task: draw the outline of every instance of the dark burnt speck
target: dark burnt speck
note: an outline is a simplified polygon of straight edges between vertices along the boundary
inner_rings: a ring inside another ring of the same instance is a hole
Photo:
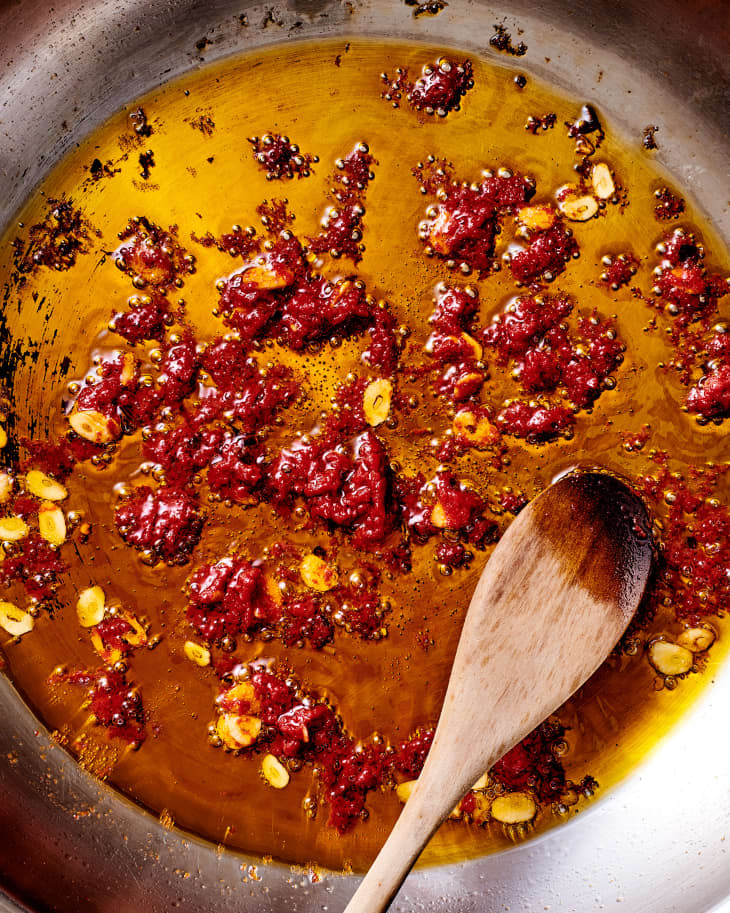
[[[490,46],[496,50],[514,56],[524,56],[529,48],[522,42],[517,45],[513,44],[511,35],[503,23],[494,25],[495,32],[489,41]]]
[[[405,0],[405,5],[414,8],[414,17],[418,17],[424,15],[436,15],[442,11],[448,4],[445,0],[426,0],[426,2],[420,2],[420,0]]]
[[[597,113],[594,107],[589,104],[584,104],[577,119],[573,122],[566,122],[568,128],[568,135],[573,138],[590,134],[597,133],[603,137],[603,129]]]
[[[655,138],[655,134],[659,129],[659,127],[655,125],[648,125],[643,129],[642,143],[645,149],[652,150],[659,148]]]
[[[151,170],[155,165],[154,154],[151,150],[147,150],[147,151],[139,155],[140,173],[143,180],[148,180],[150,176]]]
[[[130,113],[129,118],[135,133],[141,137],[149,137],[152,133],[152,129],[148,122],[146,115],[143,109],[141,107]]]

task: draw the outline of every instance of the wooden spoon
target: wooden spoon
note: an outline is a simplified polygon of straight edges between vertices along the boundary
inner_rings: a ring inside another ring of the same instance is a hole
[[[645,590],[653,558],[649,519],[641,501],[613,476],[596,472],[575,472],[561,478],[528,505],[506,530],[480,577],[466,617],[436,733],[423,771],[390,835],[344,913],[379,913],[387,909],[410,869],[433,834],[479,777],[580,687],[601,664],[623,634]]]

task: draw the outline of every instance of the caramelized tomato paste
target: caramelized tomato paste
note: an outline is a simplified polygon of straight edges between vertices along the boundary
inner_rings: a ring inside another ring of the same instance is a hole
[[[217,840],[286,858],[366,865],[425,763],[466,605],[483,565],[513,516],[557,474],[577,464],[598,464],[629,479],[653,512],[659,556],[656,581],[632,628],[595,682],[505,755],[465,796],[438,838],[475,853],[560,817],[617,775],[622,729],[652,721],[660,692],[692,693],[730,597],[730,521],[724,421],[730,418],[730,337],[723,314],[728,282],[689,205],[617,141],[595,111],[455,52],[369,46],[307,50],[247,71],[257,103],[240,98],[238,63],[220,69],[219,107],[200,108],[170,89],[119,117],[74,156],[78,182],[60,172],[45,203],[32,200],[24,229],[0,263],[7,290],[29,312],[44,295],[67,314],[91,313],[64,362],[68,376],[35,410],[54,417],[49,434],[15,402],[17,437],[2,405],[12,444],[0,482],[0,621],[11,672],[81,760],[89,737],[116,751],[111,777],[132,795]],[[139,191],[137,156],[149,145],[160,190]],[[299,115],[262,104],[280,83],[296,93]],[[463,142],[489,128],[490,151]],[[207,94],[212,76],[198,74],[189,89]],[[324,115],[336,126],[329,137],[314,128]],[[124,185],[104,220],[102,202]]]

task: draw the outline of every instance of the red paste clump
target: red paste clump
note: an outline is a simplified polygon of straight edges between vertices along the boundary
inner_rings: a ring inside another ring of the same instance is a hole
[[[313,649],[319,649],[333,639],[334,630],[332,624],[323,612],[320,601],[313,594],[307,594],[301,597],[288,601],[284,604],[282,617],[283,627],[282,639],[286,645],[303,644],[307,639]]]
[[[227,557],[211,565],[203,565],[194,572],[188,584],[189,602],[187,612],[187,618],[203,637],[212,642],[219,642],[225,637],[234,637],[242,633],[247,634],[276,623],[280,616],[280,610],[269,594],[262,568],[240,557]]]
[[[108,736],[119,738],[131,744],[140,744],[146,739],[145,716],[142,700],[136,688],[130,686],[124,674],[108,668],[102,668],[92,673],[86,672],[76,672],[61,676],[55,679],[73,684],[89,687],[89,708],[97,723],[107,729]]]
[[[329,447],[326,442],[298,443],[282,451],[271,467],[267,480],[271,498],[280,504],[289,503],[298,496],[304,497],[312,517],[347,529],[352,533],[354,547],[369,548],[381,542],[394,526],[394,511],[390,491],[392,473],[384,446],[373,432],[368,429],[354,441],[348,453],[341,447]]]
[[[433,728],[417,732],[406,741],[401,742],[394,759],[394,766],[396,770],[403,774],[409,779],[415,779],[420,775],[432,743],[435,731]]]
[[[685,201],[681,198],[674,195],[667,187],[663,187],[655,192],[657,202],[654,208],[655,218],[660,221],[668,221],[676,219],[685,211]]]
[[[730,510],[714,497],[716,483],[728,466],[716,467],[711,470],[690,470],[690,480],[679,477],[663,465],[655,475],[640,478],[637,486],[640,494],[658,507],[664,504],[669,504],[665,533],[660,547],[661,569],[659,581],[652,591],[652,599],[658,604],[671,604],[677,617],[693,621],[724,609],[730,599]]]
[[[131,497],[118,507],[115,513],[115,521],[120,533],[126,542],[135,548],[147,551],[170,564],[181,564],[186,562],[199,540],[203,524],[197,497],[185,490],[166,487],[153,489],[146,485],[137,487]]]
[[[495,351],[501,364],[512,364],[524,391],[531,394],[552,394],[562,385],[568,398],[576,408],[588,408],[599,397],[607,378],[621,362],[623,347],[611,325],[601,322],[595,314],[590,319],[580,318],[576,335],[570,332],[565,321],[574,308],[566,297],[522,297],[510,304],[505,312],[497,316],[483,334],[484,345]],[[497,417],[497,422],[507,433],[535,440],[545,440],[572,426],[574,419],[573,412],[565,407],[547,402],[543,403],[516,401],[506,406]]]
[[[208,466],[218,451],[224,437],[224,429],[216,427],[211,428],[201,427],[197,414],[190,416],[185,415],[183,424],[169,431],[155,433],[144,442],[142,452],[144,457],[163,469],[166,483],[172,486],[183,486],[192,482],[197,472]]]
[[[166,328],[172,319],[167,299],[159,293],[153,296],[141,299],[134,297],[130,300],[130,308],[125,312],[118,312],[113,315],[112,322],[113,330],[125,338],[132,346],[142,341],[155,340],[159,342],[163,339]]]
[[[454,184],[447,190],[442,188],[439,194],[440,202],[427,210],[427,218],[419,225],[419,235],[426,245],[426,254],[446,260],[450,265],[465,264],[466,268],[478,271],[480,275],[486,275],[494,269],[494,243],[501,217],[528,201],[535,192],[534,182],[517,174],[486,177],[476,188],[467,184]]]
[[[684,328],[693,321],[714,314],[717,309],[717,300],[729,292],[728,283],[718,274],[708,275],[702,262],[704,253],[693,236],[679,228],[664,237],[658,248],[662,257],[655,280],[654,292],[667,307],[668,312],[676,318],[679,325]]]
[[[7,585],[13,581],[21,582],[30,597],[40,600],[51,599],[58,582],[58,576],[68,569],[58,554],[38,533],[32,530],[25,539],[12,545],[3,562],[0,562],[0,582]]]
[[[602,282],[615,291],[629,283],[635,274],[639,264],[637,259],[630,253],[622,253],[615,257],[607,256],[603,258],[603,263],[605,268],[600,277]]]
[[[96,625],[94,629],[101,639],[103,646],[109,650],[119,650],[123,656],[128,654],[132,649],[130,643],[125,639],[125,635],[129,634],[133,629],[131,624],[122,617],[117,615],[106,618]]]
[[[338,171],[331,177],[335,185],[331,193],[335,205],[329,209],[323,221],[323,229],[316,237],[307,239],[310,249],[315,254],[329,253],[334,258],[346,257],[356,263],[361,260],[364,247],[361,243],[363,234],[364,201],[369,181],[374,177],[371,169],[375,162],[366,144],[360,143],[343,159],[336,161]]]
[[[120,236],[122,243],[114,254],[115,265],[132,277],[137,288],[149,285],[162,290],[168,289],[181,284],[184,276],[194,272],[194,257],[179,244],[175,225],[166,231],[145,217],[136,217],[130,221]]]
[[[391,79],[384,73],[382,79],[386,87],[383,97],[398,107],[404,95],[415,110],[444,117],[452,110],[458,110],[462,98],[474,84],[472,63],[468,60],[458,63],[443,57],[434,64],[424,64],[420,77],[414,82],[409,82],[407,69],[401,68],[397,69],[395,78]]]
[[[21,463],[21,470],[26,471],[37,467],[60,481],[64,481],[70,474],[78,461],[84,461],[89,459],[101,450],[98,446],[79,437],[72,432],[66,438],[55,441],[36,441],[25,438],[21,438],[20,442],[29,454],[28,458]]]
[[[704,372],[702,376],[689,392],[687,398],[687,406],[690,411],[698,414],[707,419],[722,419],[730,417],[730,334],[717,332],[710,340],[707,346],[707,359],[703,366]]]
[[[550,280],[564,271],[567,262],[578,254],[578,246],[571,231],[558,220],[554,225],[545,230],[530,232],[528,247],[512,255],[510,259],[510,268],[515,279],[520,283],[527,284],[541,280]]]
[[[342,833],[348,831],[358,819],[367,815],[365,804],[367,793],[381,786],[389,773],[389,756],[386,749],[377,745],[357,744],[344,733],[331,707],[307,697],[299,701],[293,689],[269,672],[254,672],[251,677],[257,701],[260,705],[259,715],[267,726],[267,750],[282,758],[298,758],[320,766],[323,797],[330,807],[329,824]]]
[[[554,746],[564,738],[565,728],[556,722],[545,721],[519,743],[494,765],[491,771],[493,778],[509,790],[518,790],[529,786],[543,802],[555,801],[565,790],[566,782],[564,767],[554,753]]]
[[[466,550],[462,544],[458,542],[448,540],[444,540],[438,546],[436,552],[436,559],[441,564],[451,568],[458,568],[465,564],[467,560],[467,554]]]
[[[273,132],[269,132],[260,137],[253,137],[248,141],[252,144],[254,159],[265,173],[268,180],[300,178],[308,177],[312,172],[311,165],[319,160],[317,156],[301,152],[298,145],[290,141],[288,137]]]
[[[216,455],[210,461],[208,473],[208,483],[212,491],[224,498],[243,503],[250,501],[255,492],[259,487],[264,476],[264,466],[261,446],[256,440],[245,435],[238,435],[233,437],[228,436],[224,442],[218,446]]]

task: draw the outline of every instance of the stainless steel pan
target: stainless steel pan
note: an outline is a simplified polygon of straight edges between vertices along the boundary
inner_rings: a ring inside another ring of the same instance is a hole
[[[658,124],[659,158],[694,195],[726,238],[730,224],[727,207],[728,47],[730,8],[726,0],[591,0],[575,5],[553,0],[516,0],[509,5],[452,0],[439,16],[415,18],[402,0],[272,0],[264,5],[241,0],[0,0],[0,226],[7,226],[19,204],[65,151],[124,103],[177,74],[232,53],[274,43],[341,34],[426,39],[487,54],[494,23],[519,24],[530,51],[519,66],[594,102],[638,141],[644,126]],[[703,699],[626,782],[568,824],[509,851],[465,863],[415,872],[394,907],[399,911],[478,913],[623,910],[627,913],[703,913],[721,908],[730,894],[730,666],[719,670]],[[276,864],[263,865],[163,826],[107,787],[91,779],[51,740],[6,679],[0,674],[0,884],[0,912],[28,908],[42,912],[165,913],[172,911],[341,911],[355,886],[353,878],[331,875],[313,884],[307,875]],[[5,379],[18,395],[31,395],[64,354],[47,343],[37,367],[29,357],[24,314],[0,313]],[[46,417],[36,415],[41,432]]]

